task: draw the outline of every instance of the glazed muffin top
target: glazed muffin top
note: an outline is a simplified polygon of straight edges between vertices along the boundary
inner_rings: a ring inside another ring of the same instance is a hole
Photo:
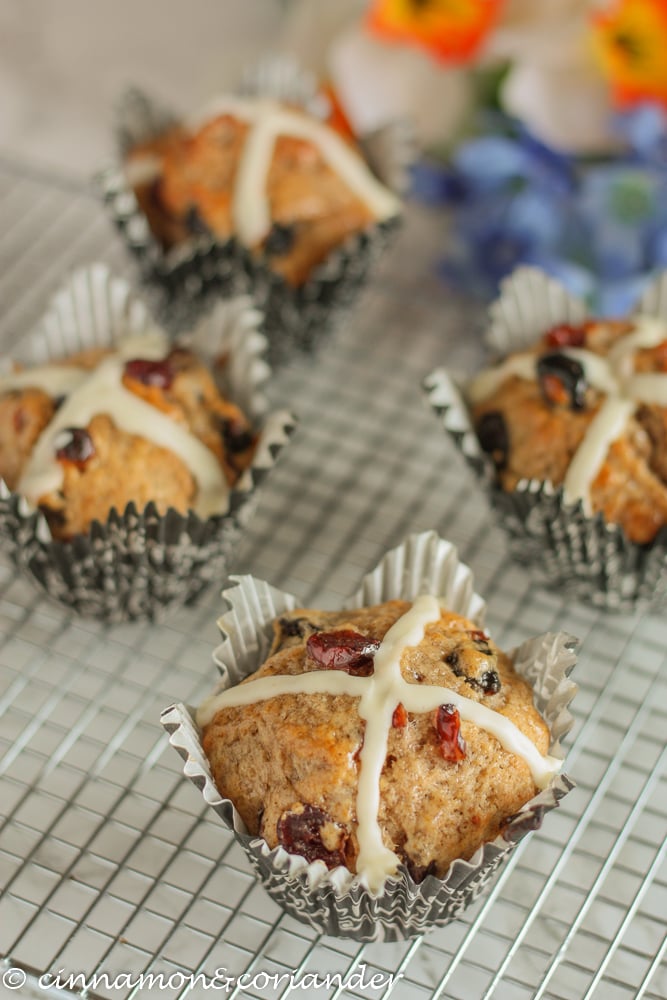
[[[222,242],[234,237],[292,285],[302,284],[312,269],[349,235],[398,213],[399,203],[392,193],[377,181],[351,142],[325,124],[299,110],[264,99],[227,97],[217,100],[192,122],[174,127],[158,137],[129,151],[126,161],[126,175],[157,239],[167,248],[206,232]]]
[[[607,521],[620,524],[632,542],[649,543],[667,522],[667,326],[659,319],[641,316],[625,321],[590,320],[578,325],[561,324],[547,331],[532,349],[513,354],[494,368],[481,372],[465,389],[480,442],[493,459],[502,488],[514,490],[522,480],[546,480],[563,488],[566,502],[582,501],[585,514],[601,513]]]
[[[256,438],[243,412],[220,394],[212,374],[192,351],[171,345],[165,333],[157,328],[120,339],[113,350],[94,349],[48,365],[16,371],[0,378],[0,474],[8,486],[44,512],[54,537],[64,539],[88,530],[93,520],[105,522],[112,507],[121,513],[132,500],[140,511],[152,500],[161,514],[171,507],[185,514],[190,508],[203,518],[227,511],[230,488],[252,459]]]
[[[549,730],[534,706],[531,687],[516,674],[508,657],[473,622],[442,608],[436,597],[423,595],[413,602],[395,601],[361,609],[332,612],[298,609],[276,620],[274,641],[267,662],[240,684],[208,699],[196,713],[204,748],[220,793],[233,802],[250,832],[262,836],[271,848],[282,845],[287,851],[334,868],[342,864],[376,890],[404,862],[416,882],[429,874],[442,875],[455,858],[469,859],[480,845],[495,838],[514,814],[559,771],[561,762],[548,756]]]

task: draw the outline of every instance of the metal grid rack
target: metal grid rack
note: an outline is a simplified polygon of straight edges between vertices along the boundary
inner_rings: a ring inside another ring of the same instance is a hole
[[[29,972],[26,991],[45,973],[207,973],[332,973],[392,976],[397,1000],[540,997],[565,1000],[667,997],[665,834],[667,830],[665,625],[658,617],[610,615],[564,602],[507,559],[504,541],[461,461],[420,399],[420,378],[438,362],[467,369],[481,354],[475,316],[446,294],[431,274],[443,228],[437,220],[413,210],[400,240],[354,313],[344,321],[316,363],[299,363],[279,374],[273,389],[276,400],[290,401],[302,416],[300,430],[268,482],[234,568],[264,578],[310,602],[333,607],[388,548],[412,531],[434,527],[457,544],[489,606],[489,624],[498,643],[508,648],[530,634],[561,627],[583,639],[567,768],[579,787],[515,853],[493,886],[460,920],[410,943],[365,945],[320,936],[281,912],[254,879],[241,850],[180,773],[180,762],[158,727],[159,711],[176,699],[196,703],[212,686],[219,594],[213,587],[196,608],[173,615],[163,626],[105,626],[67,616],[3,563],[0,567],[0,887],[0,951],[6,966]],[[70,267],[98,257],[125,271],[125,257],[99,207],[87,192],[0,167],[0,344],[9,350],[39,316],[49,296]],[[254,984],[222,995],[258,998],[305,994],[284,984],[274,989],[259,975]],[[351,986],[307,991],[314,997],[378,997],[391,991]],[[103,981],[87,997],[131,997],[140,990],[107,989]],[[178,976],[159,996],[182,996]],[[197,985],[190,996],[217,996]]]

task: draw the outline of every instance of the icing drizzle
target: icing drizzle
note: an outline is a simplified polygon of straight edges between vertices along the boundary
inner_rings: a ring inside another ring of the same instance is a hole
[[[104,356],[96,368],[89,370],[54,364],[15,373],[0,378],[0,393],[30,387],[41,389],[53,397],[65,394],[66,398],[38,439],[16,489],[35,506],[44,494],[61,488],[64,470],[55,455],[59,433],[70,427],[85,427],[95,415],[107,414],[120,430],[145,438],[177,455],[190,471],[198,487],[193,509],[203,518],[225,511],[229,490],[224,474],[214,454],[189,430],[124,387],[122,380],[126,360],[136,357],[152,360],[162,359],[169,352],[169,340],[163,331],[155,329],[142,334],[125,337],[118,341],[114,353]]]
[[[261,242],[267,235],[272,224],[267,190],[267,179],[273,156],[275,141],[282,134],[307,140],[314,144],[328,164],[366,205],[377,219],[384,219],[396,215],[400,209],[400,201],[376,179],[357,152],[334,130],[300,112],[286,108],[272,100],[252,100],[230,97],[213,101],[190,125],[196,127],[218,115],[230,114],[245,122],[250,126],[237,169],[232,198],[232,214],[236,233],[242,244],[251,247]]]
[[[582,501],[585,514],[593,514],[590,489],[606,458],[610,447],[622,434],[629,420],[641,402],[667,407],[667,373],[634,373],[634,358],[638,350],[657,346],[667,339],[667,329],[663,321],[654,317],[640,315],[636,319],[634,329],[617,341],[609,351],[606,358],[585,349],[566,347],[557,352],[578,361],[582,365],[588,383],[608,396],[589,425],[572,459],[563,483],[564,495],[567,502]],[[496,367],[481,372],[468,386],[467,395],[473,405],[491,396],[505,380],[514,375],[526,379],[536,379],[538,355],[525,352],[510,357]]]
[[[356,803],[359,851],[357,870],[372,891],[379,890],[386,878],[397,870],[401,859],[384,844],[378,818],[380,803],[380,777],[385,760],[393,713],[400,701],[408,712],[425,713],[449,702],[456,707],[462,720],[471,722],[493,734],[506,750],[522,758],[528,766],[538,788],[544,788],[561,767],[561,760],[550,756],[542,756],[529,738],[505,716],[445,687],[410,684],[401,676],[400,663],[404,651],[422,641],[427,626],[441,618],[441,607],[437,597],[423,595],[416,598],[412,606],[387,632],[374,657],[374,673],[367,677],[356,677],[333,670],[321,670],[295,675],[276,675],[249,681],[213,695],[204,701],[196,713],[196,721],[200,728],[208,725],[222,708],[246,705],[287,694],[321,693],[359,697],[358,711],[365,724]]]

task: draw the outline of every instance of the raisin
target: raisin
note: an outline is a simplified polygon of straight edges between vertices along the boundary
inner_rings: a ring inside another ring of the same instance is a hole
[[[197,206],[191,205],[188,209],[184,220],[185,226],[190,233],[195,236],[202,235],[208,235],[211,231],[203,218]]]
[[[345,848],[348,838],[346,829],[336,822],[326,812],[308,804],[302,804],[284,812],[280,817],[277,824],[277,838],[288,853],[297,854],[305,858],[309,863],[318,860],[323,861],[329,869],[345,864]]]
[[[73,427],[64,429],[57,436],[55,443],[56,449],[55,453],[58,460],[68,462],[80,469],[95,455],[95,447],[91,437],[85,429]]]
[[[466,755],[466,745],[460,733],[460,714],[453,704],[443,704],[434,713],[434,725],[438,737],[443,758],[450,763],[456,763],[464,759]]]
[[[555,326],[545,333],[545,340],[548,346],[556,348],[571,347],[583,347],[586,341],[586,327],[582,325],[576,326],[564,323]]]
[[[254,436],[252,432],[241,420],[233,418],[224,418],[221,423],[221,431],[226,451],[231,454],[239,454],[249,449],[254,444]]]
[[[399,702],[394,711],[392,717],[392,727],[397,728],[404,728],[407,726],[408,718],[407,712],[403,704]]]
[[[509,436],[506,423],[502,414],[498,411],[489,411],[482,416],[477,426],[477,435],[482,448],[492,459],[497,470],[501,470],[506,467],[509,450]]]
[[[587,383],[583,366],[577,361],[565,355],[558,353],[550,353],[541,356],[537,363],[537,372],[540,386],[543,396],[547,402],[553,405],[568,405],[574,410],[583,410],[585,406],[585,398]]]
[[[367,676],[373,672],[373,657],[380,645],[379,641],[369,638],[351,630],[342,630],[330,632],[320,632],[310,636],[306,645],[308,655],[320,666],[326,669],[343,670],[353,675]]]
[[[125,367],[125,375],[129,378],[148,386],[153,386],[163,389],[169,389],[174,379],[174,372],[168,360],[161,360],[133,359],[126,362]]]
[[[484,694],[490,695],[500,692],[501,684],[498,673],[494,670],[487,670],[482,675],[479,681],[479,685]]]
[[[294,637],[303,638],[305,634],[304,628],[305,618],[298,618],[292,619],[281,617],[277,622],[284,637]]]
[[[294,226],[277,223],[274,223],[264,243],[264,250],[267,255],[278,256],[289,253],[293,247],[296,234]]]

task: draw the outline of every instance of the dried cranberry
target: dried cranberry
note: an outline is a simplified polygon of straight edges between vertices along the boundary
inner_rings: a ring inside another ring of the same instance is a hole
[[[309,863],[318,860],[323,861],[329,869],[345,864],[344,850],[349,836],[344,827],[336,823],[326,812],[308,804],[304,804],[281,814],[277,824],[277,836],[279,841],[288,852],[304,857]],[[323,830],[324,826],[329,827],[326,833],[327,846],[323,841]]]
[[[73,427],[64,429],[58,435],[56,439],[56,458],[61,461],[72,463],[80,469],[95,455],[95,447],[91,437],[85,429]]]
[[[351,630],[341,630],[329,632],[320,632],[310,636],[306,645],[308,655],[318,664],[325,669],[342,670],[354,675],[367,676],[373,671],[373,657],[380,645],[379,641],[371,639]]]
[[[502,414],[498,411],[490,411],[483,415],[477,425],[477,435],[482,449],[490,455],[497,469],[501,470],[505,468],[509,451],[509,436],[506,423]]]
[[[404,728],[407,726],[408,718],[408,714],[403,704],[399,702],[394,711],[392,717],[392,727],[397,728]]]
[[[565,323],[554,326],[545,335],[545,340],[548,346],[556,348],[571,347],[580,347],[584,345],[586,340],[586,326],[582,325],[576,326]]]
[[[126,362],[125,369],[125,375],[129,378],[148,386],[153,386],[163,389],[168,389],[173,384],[174,372],[167,359],[159,360],[133,359]]]
[[[434,724],[440,743],[440,748],[445,761],[455,763],[464,759],[466,755],[466,745],[460,733],[460,714],[453,704],[444,704],[437,708],[434,717]]]
[[[21,434],[27,425],[28,419],[25,409],[20,405],[14,410],[12,424],[16,434]]]
[[[583,410],[585,406],[585,398],[587,383],[583,366],[576,360],[560,353],[550,353],[541,356],[537,363],[537,373],[542,393],[546,401],[554,405],[568,405],[574,410]]]

